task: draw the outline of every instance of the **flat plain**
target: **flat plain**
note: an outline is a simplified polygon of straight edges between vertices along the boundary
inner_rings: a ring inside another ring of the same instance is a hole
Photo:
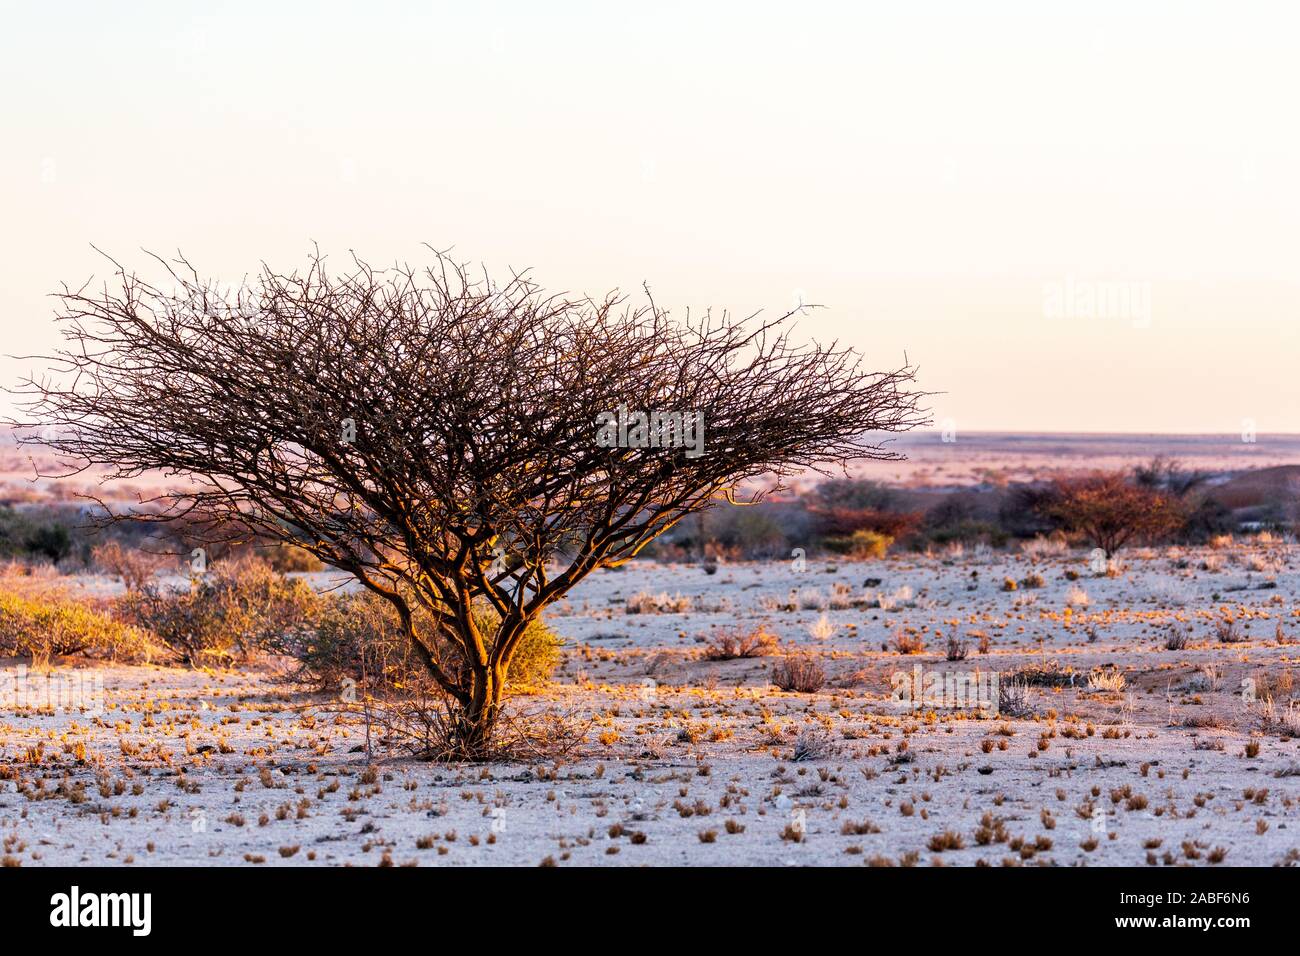
[[[713,575],[694,565],[643,562],[594,574],[548,617],[566,645],[553,686],[512,698],[514,712],[551,715],[570,738],[563,755],[505,764],[438,765],[404,757],[355,706],[284,683],[274,661],[232,671],[56,662],[51,675],[103,679],[103,709],[9,708],[0,722],[0,835],[7,864],[416,865],[935,865],[1274,865],[1300,861],[1300,721],[1291,698],[1300,640],[1300,585],[1295,544],[1267,536],[1208,547],[1125,551],[1122,573],[1095,574],[1086,552],[1045,544],[1008,551],[966,547],[866,561],[824,560],[723,563]],[[895,674],[997,673],[1001,706],[986,710],[915,706],[897,699]],[[781,691],[773,669],[791,660],[823,672],[814,692]],[[773,637],[762,656],[721,659],[722,636],[759,632]],[[73,584],[100,593],[111,584],[87,575]]]

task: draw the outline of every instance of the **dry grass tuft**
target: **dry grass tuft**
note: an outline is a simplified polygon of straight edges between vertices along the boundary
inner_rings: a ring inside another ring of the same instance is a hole
[[[737,626],[720,628],[707,643],[703,655],[705,660],[722,661],[770,656],[778,651],[778,639],[761,625],[755,628],[747,629]]]
[[[773,666],[771,674],[772,683],[782,691],[801,693],[817,693],[825,684],[827,679],[824,669],[816,659],[807,655],[791,655],[783,658]]]

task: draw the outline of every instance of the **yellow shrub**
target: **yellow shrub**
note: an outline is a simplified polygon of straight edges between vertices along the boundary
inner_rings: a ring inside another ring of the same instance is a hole
[[[861,529],[854,532],[849,539],[849,554],[853,557],[859,559],[878,559],[883,558],[894,540],[892,536],[867,529]]]
[[[57,593],[28,596],[4,590],[0,592],[0,656],[28,656],[35,662],[43,663],[56,656],[86,653],[114,658],[129,658],[147,654],[148,642],[141,631],[87,605]]]
[[[300,678],[323,689],[337,686],[345,677],[366,683],[372,688],[413,690],[431,679],[405,637],[396,613],[385,600],[369,592],[343,593],[323,599],[312,630],[283,645],[282,652],[297,659],[301,666]],[[561,641],[540,618],[529,623],[512,659],[507,680],[510,691],[545,685],[559,662]],[[476,625],[490,646],[499,623],[499,615],[485,603],[475,603],[473,611]],[[445,638],[434,638],[437,658],[452,672],[461,666],[457,651]],[[434,630],[428,620],[418,613],[419,625],[426,634]]]

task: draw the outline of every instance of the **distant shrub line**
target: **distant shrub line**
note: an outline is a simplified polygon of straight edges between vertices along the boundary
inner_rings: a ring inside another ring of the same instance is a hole
[[[1174,463],[1159,459],[1129,472],[1103,472],[1053,480],[937,491],[891,487],[868,479],[831,479],[796,497],[770,500],[742,509],[717,507],[678,527],[654,543],[646,553],[661,560],[755,560],[790,559],[794,554],[843,556],[855,559],[879,558],[892,548],[916,551],[945,546],[980,545],[1000,547],[1047,538],[1100,547],[1108,553],[1127,544],[1173,542],[1197,545],[1239,530],[1244,519],[1218,499],[1203,475],[1181,471]],[[1271,526],[1289,529],[1289,503],[1281,502],[1264,512],[1275,515]],[[1261,509],[1250,509],[1252,519]]]

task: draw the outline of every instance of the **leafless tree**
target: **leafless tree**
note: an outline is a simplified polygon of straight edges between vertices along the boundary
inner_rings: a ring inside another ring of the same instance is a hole
[[[523,272],[499,282],[435,251],[428,266],[377,269],[356,258],[334,273],[318,252],[303,270],[283,274],[266,267],[231,291],[203,278],[184,258],[164,262],[156,285],[116,264],[112,282],[61,291],[59,317],[66,345],[43,360],[50,370],[23,383],[27,413],[72,473],[97,465],[117,480],[158,472],[185,480],[184,488],[111,514],[111,519],[185,520],[214,543],[239,538],[294,542],[390,602],[424,667],[458,707],[464,756],[482,753],[500,709],[503,684],[525,626],[593,570],[625,562],[675,523],[719,498],[754,501],[755,480],[835,466],[856,458],[897,458],[879,436],[925,423],[912,366],[870,373],[851,349],[792,341],[788,314],[772,321],[712,314],[673,318],[648,294],[636,305],[617,292],[600,299],[546,294]],[[618,409],[667,414],[659,448],[634,417],[628,435],[601,432]],[[475,625],[474,601],[489,601],[500,621],[492,634]],[[703,435],[689,434],[698,412]]]
[[[1211,476],[1207,473],[1199,470],[1186,471],[1176,459],[1162,455],[1156,455],[1147,463],[1134,467],[1134,480],[1137,485],[1165,493],[1181,499],[1186,498],[1194,491],[1208,482]]]

